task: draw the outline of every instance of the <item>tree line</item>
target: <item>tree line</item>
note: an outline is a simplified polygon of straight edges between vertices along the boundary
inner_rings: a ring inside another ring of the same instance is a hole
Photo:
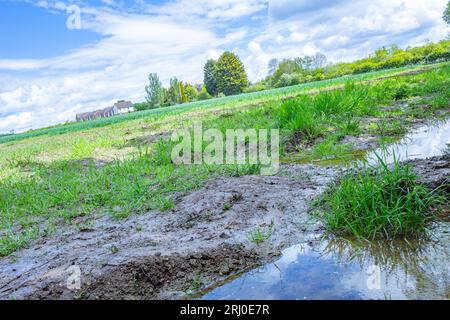
[[[148,77],[148,83],[145,88],[146,96],[146,102],[134,104],[135,109],[139,110],[150,109],[225,96],[295,85],[308,82],[335,78],[343,76],[422,63],[429,63],[450,60],[450,40],[446,39],[437,43],[432,43],[419,47],[402,49],[395,45],[380,48],[367,58],[348,63],[330,64],[325,54],[319,53],[314,55],[281,60],[273,59],[269,62],[269,74],[265,79],[254,84],[250,84],[243,63],[235,53],[227,51],[222,54],[218,60],[209,59],[204,66],[204,77],[203,84],[191,84],[180,81],[175,77],[170,80],[169,87],[164,87],[156,73],[151,73]],[[446,23],[450,25],[450,0],[446,6],[442,18]]]
[[[353,62],[330,64],[325,55],[318,53],[316,55],[299,58],[287,59],[279,61],[274,59],[269,62],[269,75],[263,80],[248,88],[245,92],[259,91],[274,88],[296,85],[308,82],[330,79],[348,75],[356,74],[423,63],[430,63],[450,60],[450,40],[444,40],[437,43],[431,43],[420,47],[410,48],[404,50],[395,45],[379,48],[371,56]]]
[[[423,63],[430,63],[450,60],[450,40],[444,40],[437,43],[431,43],[419,47],[402,49],[395,45],[379,48],[369,57],[352,62],[344,63],[330,64],[324,54],[318,53],[314,55],[281,60],[273,59],[269,62],[269,74],[265,79],[254,84],[250,84],[243,64],[237,55],[231,52],[224,52],[218,60],[208,60],[204,66],[204,79],[203,84],[193,85],[180,81],[176,78],[171,78],[169,88],[164,88],[156,73],[150,74],[146,88],[147,102],[134,105],[139,110],[162,107],[189,102],[209,99],[217,97],[264,90],[335,78],[343,76]]]
[[[146,102],[135,104],[136,110],[152,109],[201,100],[205,100],[224,95],[225,96],[238,94],[243,92],[249,85],[248,77],[243,64],[239,57],[232,52],[227,51],[222,54],[218,60],[209,59],[204,66],[204,83],[194,85],[180,81],[175,77],[171,79],[168,87],[164,87],[156,73],[151,73],[148,77],[148,83],[145,88],[146,96]]]

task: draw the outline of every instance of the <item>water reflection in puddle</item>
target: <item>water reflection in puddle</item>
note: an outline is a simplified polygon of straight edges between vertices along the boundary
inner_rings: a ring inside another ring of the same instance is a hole
[[[448,299],[450,291],[449,282],[450,276],[449,271],[450,251],[446,246],[433,242],[419,243],[421,242],[410,243],[402,241],[389,242],[361,243],[335,241],[323,241],[321,245],[313,247],[307,244],[296,245],[283,251],[281,258],[256,270],[244,274],[205,294],[202,299],[280,299],[293,300],[316,299]]]
[[[388,146],[385,152],[379,149],[367,156],[367,160],[369,164],[374,164],[378,163],[375,153],[386,158],[387,163],[392,163],[395,156],[400,161],[418,159],[422,159],[442,155],[448,144],[450,144],[450,120],[447,119],[446,121],[438,122],[430,125],[424,126],[408,134],[397,143]]]
[[[437,229],[434,240],[409,242],[405,241],[353,242],[346,240],[323,241],[320,245],[299,244],[284,250],[281,258],[276,261],[232,279],[204,294],[202,299],[286,299],[290,300],[305,299],[450,299],[450,258],[449,237],[450,223],[442,222]],[[440,123],[423,127],[409,134],[397,143],[389,146],[385,152],[379,150],[375,152],[385,158],[387,163],[393,163],[394,156],[400,161],[432,157],[442,155],[450,143],[450,119]],[[366,158],[370,164],[378,163],[375,153],[371,153]]]

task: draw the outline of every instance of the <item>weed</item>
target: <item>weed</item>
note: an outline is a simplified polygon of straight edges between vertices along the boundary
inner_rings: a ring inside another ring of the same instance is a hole
[[[249,234],[249,240],[257,245],[262,243],[266,241],[270,238],[273,233],[274,229],[274,221],[272,221],[268,228],[267,232],[264,231],[258,227],[255,227]]]
[[[186,291],[187,294],[192,294],[200,290],[204,284],[204,283],[200,275],[196,275],[192,280],[190,285],[188,289]]]
[[[115,254],[119,252],[119,250],[117,246],[113,245],[109,247],[110,252],[113,254]]]

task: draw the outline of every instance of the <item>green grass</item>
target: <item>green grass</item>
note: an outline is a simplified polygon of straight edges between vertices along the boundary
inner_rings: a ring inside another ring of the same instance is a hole
[[[139,119],[158,119],[162,117],[198,110],[205,110],[213,108],[225,108],[259,104],[293,97],[311,90],[321,89],[332,86],[341,85],[347,81],[365,81],[379,77],[383,77],[406,71],[424,68],[424,66],[410,66],[348,76],[332,79],[307,83],[294,86],[244,94],[203,101],[199,101],[190,103],[163,108],[148,110],[107,118],[98,119],[90,121],[77,123],[70,123],[58,125],[52,127],[34,130],[19,134],[0,136],[0,144],[10,142],[42,136],[50,136],[59,135],[103,127]],[[425,66],[428,68],[441,65],[441,64]]]
[[[324,82],[209,101],[199,104],[180,106],[176,115],[145,113],[124,116],[120,121],[114,118],[98,120],[101,127],[95,128],[96,122],[58,128],[47,135],[45,130],[29,139],[27,135],[17,136],[17,140],[0,144],[0,256],[7,255],[28,244],[31,239],[54,233],[56,225],[71,225],[76,217],[91,219],[97,215],[108,214],[118,219],[155,210],[169,210],[175,207],[175,196],[202,187],[207,180],[217,176],[239,176],[259,173],[260,165],[238,165],[214,166],[202,165],[178,166],[171,163],[170,154],[172,143],[158,139],[147,142],[149,136],[184,126],[191,126],[195,121],[202,120],[204,129],[217,128],[223,132],[227,129],[263,129],[281,128],[282,151],[286,156],[292,153],[308,161],[332,157],[339,158],[355,152],[352,146],[340,143],[341,137],[370,132],[363,120],[367,117],[385,117],[392,116],[409,118],[414,110],[422,110],[420,104],[404,110],[385,111],[383,106],[395,103],[397,87],[409,86],[407,97],[417,96],[424,97],[431,95],[437,109],[448,96],[450,66],[444,65],[426,72],[368,83],[360,84],[341,79],[326,83],[345,85],[339,90],[304,95],[286,100],[282,98],[307,92],[306,88],[318,88],[325,86]],[[194,112],[180,113],[183,107],[203,106],[212,110],[205,112],[201,108]],[[374,74],[362,76],[358,79],[372,79]],[[375,132],[380,135],[385,134],[387,130]],[[252,108],[239,108],[251,104]],[[390,74],[385,71],[376,75]]]
[[[256,227],[250,232],[248,236],[250,241],[258,245],[263,243],[267,241],[272,235],[274,231],[274,223],[273,220],[267,229],[267,231],[265,231],[258,227]]]
[[[442,203],[442,199],[435,190],[430,190],[417,182],[417,177],[412,171],[410,165],[401,165],[395,161],[392,167],[386,165],[382,158],[378,156],[379,164],[356,173],[349,173],[342,177],[338,185],[323,197],[322,204],[325,209],[319,216],[329,232],[341,236],[353,236],[366,239],[404,237],[423,235],[432,216],[432,208]]]

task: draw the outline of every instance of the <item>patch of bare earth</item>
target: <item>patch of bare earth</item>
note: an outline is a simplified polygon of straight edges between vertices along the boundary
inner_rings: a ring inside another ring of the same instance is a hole
[[[285,166],[279,176],[248,176],[232,178],[220,178],[210,182],[202,189],[182,198],[172,212],[152,212],[142,215],[136,215],[124,220],[114,220],[107,216],[96,218],[90,226],[82,230],[75,228],[62,230],[52,238],[42,239],[26,248],[0,260],[0,299],[157,299],[181,299],[187,291],[201,289],[236,273],[255,267],[279,254],[281,249],[294,243],[303,242],[320,230],[320,226],[311,220],[308,211],[310,201],[323,191],[326,186],[337,174],[334,170],[305,165]],[[268,240],[261,244],[252,243],[249,235],[257,228],[267,233],[272,222],[275,230]],[[76,271],[79,266],[81,273],[81,286],[79,290],[73,288]]]

